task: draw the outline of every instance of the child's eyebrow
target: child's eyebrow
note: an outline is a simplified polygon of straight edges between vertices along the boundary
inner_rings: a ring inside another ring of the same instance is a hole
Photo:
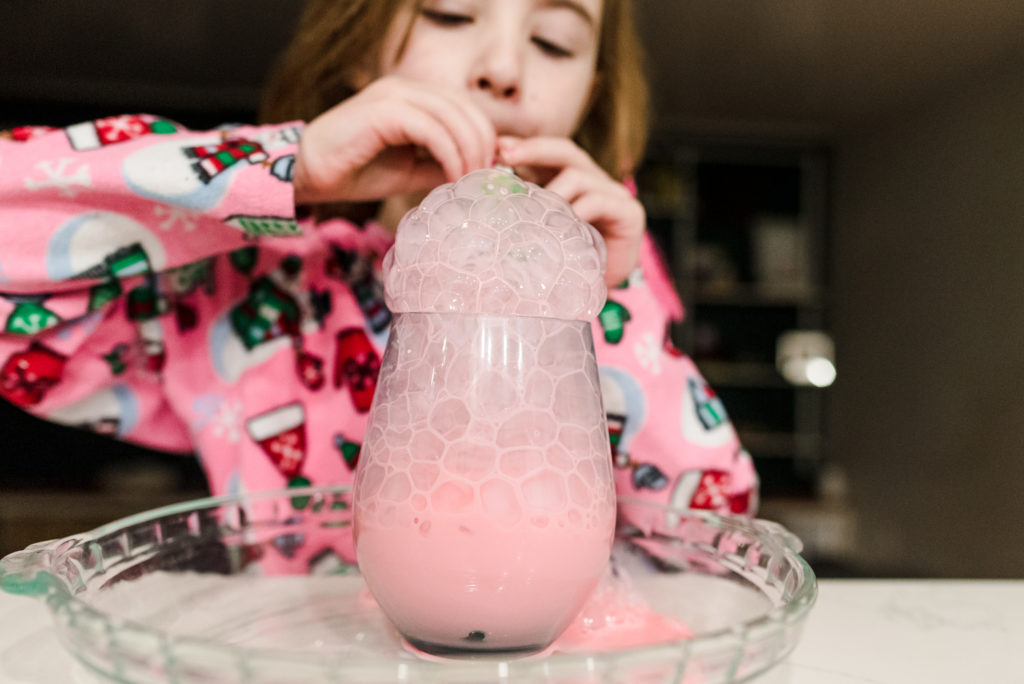
[[[550,8],[563,8],[571,10],[580,17],[591,27],[596,26],[596,21],[587,8],[576,0],[547,0],[542,4]]]

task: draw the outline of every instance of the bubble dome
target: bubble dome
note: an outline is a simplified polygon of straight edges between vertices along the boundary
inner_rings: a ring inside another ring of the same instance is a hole
[[[564,198],[520,178],[504,167],[472,171],[457,182],[439,186],[403,218],[398,227],[395,244],[386,255],[383,266],[387,306],[394,312],[489,314],[540,317],[589,321],[601,311],[607,293],[603,278],[606,262],[605,245],[598,231],[578,218]]]

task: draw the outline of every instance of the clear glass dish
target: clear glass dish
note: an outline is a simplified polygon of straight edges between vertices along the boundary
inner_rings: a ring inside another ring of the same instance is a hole
[[[693,638],[658,645],[599,652],[548,653],[519,659],[498,656],[452,661],[420,658],[410,652],[367,595],[350,552],[351,489],[342,485],[203,499],[157,509],[107,524],[89,533],[33,545],[0,560],[0,588],[10,593],[35,596],[45,601],[64,646],[92,671],[120,682],[308,684],[347,682],[378,684],[397,682],[542,682],[554,684],[659,683],[712,684],[746,681],[783,659],[795,646],[816,596],[816,577],[799,553],[800,541],[775,523],[674,510],[632,501],[619,502],[661,515],[671,533],[645,533],[633,528],[620,529],[613,556],[616,566],[627,569],[634,586],[656,612],[680,619],[696,633]],[[325,543],[324,551],[300,562],[294,552],[301,542]]]

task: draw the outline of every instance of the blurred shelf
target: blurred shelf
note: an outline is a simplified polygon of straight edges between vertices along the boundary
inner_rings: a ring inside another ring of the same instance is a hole
[[[665,204],[660,201],[641,196],[638,198],[643,204],[645,211],[648,224],[671,224],[672,228],[677,230],[684,226],[696,227],[696,223],[687,215],[680,213],[683,211],[688,211],[689,207],[682,208]]]
[[[737,431],[739,438],[745,449],[755,456],[764,458],[775,457],[791,458],[818,454],[822,444],[822,439],[820,433],[797,433],[791,432],[747,429],[739,427]]]
[[[758,513],[759,517],[780,523],[800,538],[804,545],[803,555],[809,559],[820,559],[843,560],[853,557],[857,548],[857,522],[855,510],[844,501],[813,500],[794,498],[764,498]]]
[[[696,360],[695,362],[709,384],[713,387],[777,388],[787,388],[792,387],[778,373],[773,364],[762,362],[743,362],[708,360]]]
[[[697,285],[692,298],[694,304],[698,306],[703,305],[743,307],[785,307],[818,308],[823,306],[819,292],[812,290],[801,291],[763,286],[751,283],[715,286]]]
[[[197,490],[148,490],[144,488],[114,492],[104,490],[82,491],[60,491],[20,490],[7,488],[0,497],[0,556],[18,550],[33,543],[89,531],[99,526],[124,517],[162,506],[208,496],[208,492]]]
[[[708,384],[719,393],[743,444],[757,462],[764,496],[815,496],[826,455],[824,412],[826,393],[816,388],[798,387],[786,381],[774,366],[779,336],[794,330],[827,330],[828,158],[821,150],[720,144],[664,135],[653,142],[637,180],[653,236],[659,241],[688,314],[672,331],[673,340],[692,357]],[[814,515],[801,510],[797,522],[815,540],[821,530],[846,524],[841,516],[821,523]]]

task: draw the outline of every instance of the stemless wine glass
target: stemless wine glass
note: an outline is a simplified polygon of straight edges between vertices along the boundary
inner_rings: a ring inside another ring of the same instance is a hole
[[[486,170],[436,190],[399,225],[397,242],[385,260],[387,297],[394,316],[368,424],[356,480],[354,508],[358,563],[373,597],[411,645],[430,654],[452,655],[470,652],[533,652],[549,646],[579,611],[606,568],[614,533],[615,504],[608,436],[589,321],[604,302],[603,245],[593,229],[579,221],[562,199],[501,170]]]

